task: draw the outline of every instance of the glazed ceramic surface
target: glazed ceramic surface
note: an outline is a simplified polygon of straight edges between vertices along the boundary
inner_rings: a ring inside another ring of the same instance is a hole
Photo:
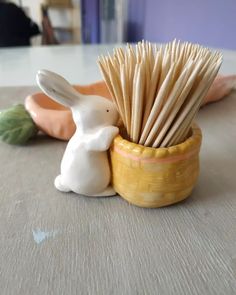
[[[63,140],[69,140],[75,132],[76,128],[72,116],[70,109],[56,102],[55,102],[43,93],[37,93],[32,96],[28,96],[25,101],[25,108],[30,114],[33,120],[39,129],[50,136]]]
[[[236,75],[227,75],[229,76],[218,75],[215,79],[208,92],[204,100],[203,105],[206,104],[220,100],[224,97],[225,97],[234,89],[236,89]]]
[[[72,117],[71,109],[53,100],[48,96],[41,92],[42,93],[36,93],[27,97],[25,100],[25,106],[27,110],[30,114],[35,123],[40,130],[52,137],[57,138],[63,140],[69,140],[73,135],[75,133],[76,127]],[[79,85],[75,85],[74,88],[80,93],[86,95],[98,95],[110,99],[111,97],[105,82],[100,81],[86,86]]]
[[[58,75],[48,71],[42,70],[37,73],[37,82],[43,92],[57,102],[71,109],[74,122],[77,128],[74,134],[68,144],[61,163],[61,173],[55,178],[55,185],[58,190],[66,192],[71,191],[80,194],[90,196],[110,196],[116,193],[110,185],[110,169],[108,161],[107,152],[114,137],[118,134],[119,130],[115,125],[118,119],[118,114],[113,103],[103,97],[96,95],[84,95],[75,90],[65,79]]]
[[[69,140],[73,135],[75,131],[76,127],[73,120],[72,115],[70,108],[63,106],[55,101],[51,99],[43,93],[37,93],[27,97],[25,101],[25,107],[40,130],[53,137],[63,140]],[[209,90],[203,103],[203,105],[222,99],[225,96],[229,94],[232,89],[236,87],[236,75],[226,76],[222,76],[218,75]],[[82,94],[89,95],[97,95],[102,96],[111,100],[111,96],[107,87],[104,81],[100,81],[95,83],[83,86],[79,84],[73,87]]]
[[[159,207],[169,205],[181,201],[190,195],[196,183],[199,173],[199,152],[202,138],[200,129],[195,125],[192,129],[192,135],[184,142],[178,145],[167,148],[155,148],[145,147],[125,140],[120,135],[115,138],[110,150],[112,173],[112,183],[114,188],[119,194],[122,197],[131,203],[141,207]]]

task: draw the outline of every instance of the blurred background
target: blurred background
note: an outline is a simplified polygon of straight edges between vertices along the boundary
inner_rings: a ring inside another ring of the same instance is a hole
[[[236,40],[234,31],[236,26],[236,0],[201,0],[196,1],[182,0],[141,0],[18,0],[6,1],[0,0],[0,47],[27,45],[38,46],[43,45],[112,43],[131,42],[139,41],[143,39],[155,42],[166,42],[175,38],[185,41],[196,42],[211,47],[231,49],[236,49]],[[23,15],[16,11],[16,7],[23,10],[27,17],[28,25],[23,28]],[[20,36],[24,36],[24,41],[19,40]]]

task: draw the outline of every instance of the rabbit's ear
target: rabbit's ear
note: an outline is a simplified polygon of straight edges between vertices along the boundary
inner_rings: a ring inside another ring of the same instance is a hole
[[[68,107],[72,107],[78,104],[80,99],[79,98],[79,94],[69,83],[69,82],[59,75],[55,73],[45,70],[39,70],[37,74],[36,79],[38,85],[44,93],[50,97],[54,100],[63,105]]]

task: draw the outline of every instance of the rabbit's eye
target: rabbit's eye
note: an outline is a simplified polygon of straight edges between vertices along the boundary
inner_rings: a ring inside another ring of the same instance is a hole
[[[108,108],[106,111],[107,112],[109,112]]]

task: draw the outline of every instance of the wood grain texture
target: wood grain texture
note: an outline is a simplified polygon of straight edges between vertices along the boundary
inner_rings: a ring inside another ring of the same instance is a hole
[[[66,143],[42,135],[31,141],[26,147],[10,146],[0,142],[0,289],[0,295],[57,294],[102,294],[209,294],[235,294],[236,286],[236,130],[236,93],[232,93],[228,98],[221,102],[207,106],[199,112],[198,122],[203,132],[203,144],[201,154],[201,170],[198,184],[191,197],[185,201],[173,206],[157,209],[143,209],[130,205],[119,197],[95,199],[78,196],[72,193],[64,194],[57,191],[53,185],[54,177],[58,174],[60,162]],[[24,97],[36,89],[24,87],[25,88],[0,88],[0,109],[22,101]],[[36,239],[33,233],[41,233],[41,238]],[[43,240],[42,234],[49,235]]]

